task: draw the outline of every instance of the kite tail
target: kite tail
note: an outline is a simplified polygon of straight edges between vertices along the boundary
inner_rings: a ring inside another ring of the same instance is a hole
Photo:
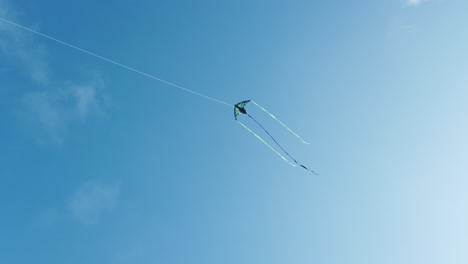
[[[274,152],[279,156],[286,162],[292,166],[295,167],[296,165],[290,162],[282,155],[272,147],[265,141],[259,136],[245,125],[239,121],[237,121],[238,123],[251,133],[258,139],[271,149]]]
[[[270,137],[283,151],[286,155],[292,159],[296,164],[309,171],[318,176],[318,174],[313,171],[309,169],[305,166],[299,163],[283,148],[275,139],[260,123],[251,116],[248,114],[247,114],[249,117],[250,118],[260,126]],[[265,144],[267,143],[262,140]],[[259,138],[256,134],[255,135]],[[250,132],[250,129],[249,130]]]
[[[304,140],[297,134],[293,131],[277,118],[272,114],[269,112],[264,108],[255,102],[254,101],[250,101],[254,104],[269,115],[279,123],[290,132],[300,140],[301,140],[302,143],[307,144],[311,144]]]

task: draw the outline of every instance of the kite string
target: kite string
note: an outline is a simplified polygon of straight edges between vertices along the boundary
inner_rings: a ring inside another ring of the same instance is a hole
[[[149,74],[136,69],[117,62],[89,51],[73,45],[50,36],[27,27],[8,20],[4,18],[0,17],[0,20],[15,26],[36,34],[51,40],[79,51],[95,57],[113,64],[134,72],[169,85],[190,93],[197,95],[206,99],[212,100],[212,101],[232,107],[232,105],[223,101],[214,98],[197,92],[178,85],[165,80],[161,79]]]
[[[258,139],[271,149],[274,152],[279,156],[286,162],[292,166],[295,167],[296,165],[290,162],[282,155],[259,136],[249,128],[241,122],[240,121],[236,121]]]
[[[301,140],[302,143],[306,144],[310,144],[301,138],[301,137],[288,127],[281,121],[272,114],[269,112],[264,108],[255,102],[253,101],[251,102],[254,104],[269,115],[278,122],[285,128],[300,140]]]

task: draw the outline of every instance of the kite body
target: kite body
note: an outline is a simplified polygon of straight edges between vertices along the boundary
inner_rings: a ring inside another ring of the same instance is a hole
[[[238,117],[238,116],[243,114],[247,114],[246,107],[246,105],[252,100],[247,100],[240,102],[234,105],[234,115],[236,121]]]
[[[255,119],[249,114],[247,112],[246,108],[247,104],[251,102],[269,115],[304,143],[309,144],[300,137],[283,123],[273,115],[264,108],[259,105],[253,101],[249,100],[245,100],[234,105],[234,117],[237,122],[251,133],[258,139],[263,143],[268,146],[271,150],[281,157],[284,161],[295,167],[296,164],[305,169],[317,175],[318,174],[299,163],[285,150],[267,130]],[[242,115],[246,115],[261,127],[284,153],[290,158],[292,159],[294,163],[292,163],[288,160],[258,135],[245,125],[238,120],[238,117]]]

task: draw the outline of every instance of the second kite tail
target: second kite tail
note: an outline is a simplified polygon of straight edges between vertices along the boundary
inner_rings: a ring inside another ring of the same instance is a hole
[[[250,118],[256,123],[263,129],[265,133],[267,133],[270,137],[276,144],[276,145],[280,147],[283,152],[289,157],[298,165],[316,175],[319,175],[313,171],[309,169],[305,166],[296,161],[278,142],[276,140],[258,121],[251,116],[252,115],[247,114],[249,118]],[[263,142],[269,146],[268,144],[261,139]],[[255,133],[253,134],[257,136],[258,137],[260,137],[255,134]],[[278,155],[279,155],[279,153],[275,151]],[[243,125],[242,123],[241,125]],[[270,148],[272,148],[271,146]]]
[[[263,143],[271,149],[269,150],[271,150],[279,156],[280,156],[282,160],[283,160],[292,166],[295,167],[296,165],[292,163],[288,160],[275,149],[271,146],[264,140],[258,135],[245,125],[242,122],[238,121],[237,121],[238,123],[252,134]]]
[[[251,102],[262,110],[279,123],[291,133],[296,137],[303,143],[306,144],[311,144],[304,140],[297,134],[291,129],[287,126],[275,116],[269,112],[264,108],[255,102],[253,101],[251,101]]]

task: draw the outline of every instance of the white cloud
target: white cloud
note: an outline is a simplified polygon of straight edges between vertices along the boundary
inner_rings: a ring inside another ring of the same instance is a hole
[[[407,5],[412,6],[418,6],[422,3],[428,1],[426,0],[407,0]]]
[[[76,99],[77,103],[76,105],[78,115],[83,118],[85,118],[88,114],[91,108],[96,107],[97,105],[96,98],[96,94],[95,90],[93,86],[88,86],[84,85],[86,86],[79,86],[75,87],[74,91],[74,95]]]
[[[99,77],[95,77],[94,79],[82,84],[73,84],[68,87],[73,100],[75,115],[82,120],[84,120],[93,114],[104,114],[105,110],[109,103],[109,101],[104,91],[104,83]]]
[[[421,1],[422,0],[408,0],[407,3],[409,5],[419,5]]]
[[[66,134],[73,126],[90,118],[94,115],[103,114],[107,101],[103,91],[103,85],[101,81],[97,80],[91,80],[81,84],[70,84],[65,85],[60,89],[50,89],[42,91],[25,93],[22,97],[22,103],[20,111],[20,118],[26,121],[25,126],[27,130],[27,134],[31,134],[40,144],[45,145],[51,144],[56,145],[62,145]]]
[[[45,144],[51,143],[61,145],[63,141],[63,135],[67,127],[68,119],[68,114],[64,111],[64,107],[61,102],[62,98],[54,93],[46,92],[32,92],[24,95],[22,99],[23,107],[21,110],[21,118],[26,119],[28,124],[27,129],[33,133],[40,143]]]
[[[120,193],[120,184],[113,184],[107,185],[96,182],[88,182],[78,188],[68,204],[68,207],[74,217],[83,224],[88,225],[96,224],[103,213],[114,208]]]
[[[47,62],[46,57],[47,55],[45,50],[42,46],[35,42],[33,36],[5,22],[0,21],[0,51],[6,58],[10,59],[11,64],[21,69],[33,80],[38,83],[43,84],[48,83],[50,72],[50,68]],[[0,16],[9,20],[18,20],[18,14],[6,0],[0,0]]]
[[[6,61],[2,65],[5,76],[13,69],[18,69],[33,81],[33,91],[27,91],[24,86],[20,96],[19,122],[27,130],[26,134],[31,134],[41,144],[45,145],[49,144],[60,145],[64,142],[65,134],[75,125],[80,124],[96,115],[102,115],[107,105],[108,99],[104,92],[104,84],[99,75],[94,73],[92,78],[84,81],[78,81],[61,80],[54,76],[48,61],[47,50],[37,42],[35,36],[4,22],[0,21],[0,60]],[[21,21],[19,13],[5,0],[0,0],[0,16],[13,21]],[[0,78],[0,87],[2,86]]]

